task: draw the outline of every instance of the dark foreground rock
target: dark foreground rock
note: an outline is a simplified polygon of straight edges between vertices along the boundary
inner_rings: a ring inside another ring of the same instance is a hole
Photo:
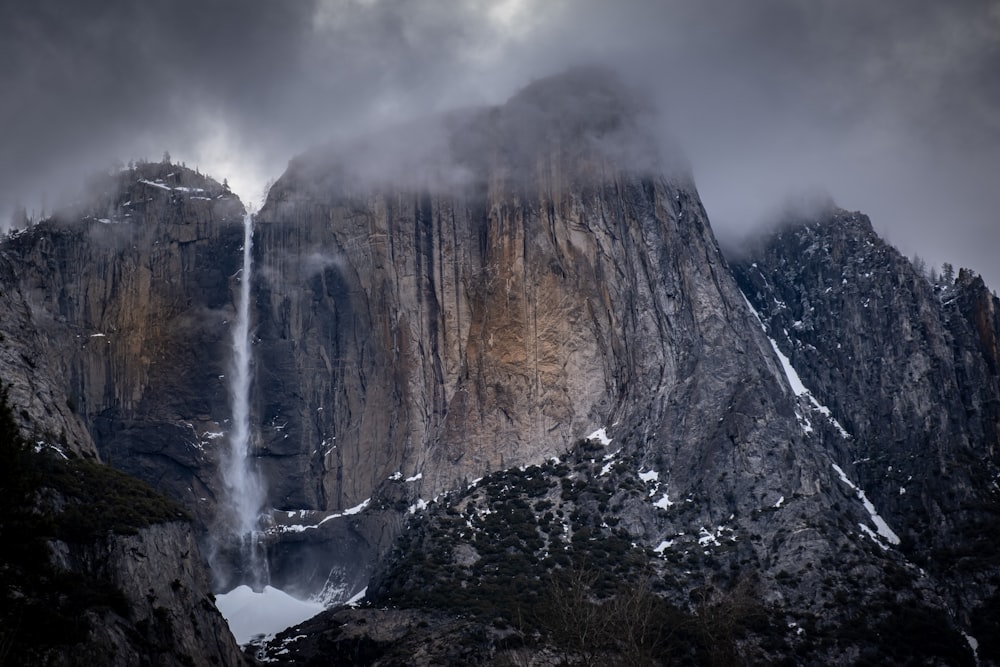
[[[0,445],[6,469],[0,481],[0,663],[15,665],[150,665],[173,666],[244,664],[243,658],[211,596],[208,578],[191,523],[181,508],[142,483],[99,463],[75,457],[66,458],[47,452],[35,452],[21,437],[5,399],[0,406]]]

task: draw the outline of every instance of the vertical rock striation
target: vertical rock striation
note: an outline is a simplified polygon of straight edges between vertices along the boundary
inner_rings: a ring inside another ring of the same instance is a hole
[[[29,415],[35,441],[94,456],[144,480],[188,506],[206,526],[212,520],[217,489],[217,447],[229,416],[224,378],[229,354],[226,331],[233,318],[232,289],[239,267],[243,207],[234,196],[217,183],[174,164],[149,164],[92,181],[86,203],[6,239],[0,248],[0,269],[4,276],[5,316],[0,324],[4,338],[0,351],[0,374],[12,385],[11,400]]]
[[[258,218],[257,257],[262,266],[259,311],[261,410],[273,495],[277,505],[343,509],[360,503],[397,471],[408,477],[422,474],[420,491],[426,498],[490,471],[537,461],[566,450],[576,439],[602,426],[627,427],[638,414],[671,415],[672,425],[659,436],[677,448],[699,428],[680,406],[697,397],[721,413],[753,392],[780,396],[776,366],[729,277],[690,179],[674,168],[669,178],[653,171],[626,92],[599,75],[577,89],[573,73],[568,94],[564,79],[537,83],[500,108],[447,118],[440,154],[400,157],[389,179],[409,178],[401,186],[365,169],[391,160],[378,145],[317,152],[296,160],[274,187]],[[729,447],[735,434],[723,431],[711,437]]]

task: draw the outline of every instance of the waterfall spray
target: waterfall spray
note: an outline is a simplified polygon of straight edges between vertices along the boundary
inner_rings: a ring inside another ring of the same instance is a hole
[[[228,384],[232,417],[227,449],[222,460],[223,479],[228,501],[228,531],[239,551],[238,569],[242,570],[242,578],[255,589],[261,589],[268,581],[267,564],[260,542],[260,526],[265,495],[262,481],[252,462],[253,436],[250,419],[251,364],[250,315],[253,227],[252,215],[247,213],[244,217],[243,260],[240,278],[240,290],[236,321],[232,331],[232,353]]]

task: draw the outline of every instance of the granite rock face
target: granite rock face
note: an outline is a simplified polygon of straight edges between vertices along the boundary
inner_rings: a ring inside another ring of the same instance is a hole
[[[0,290],[2,341],[0,356],[1,377],[8,388],[11,404],[17,407],[15,415],[24,434],[36,443],[51,443],[71,453],[93,458],[98,455],[86,421],[74,411],[75,404],[69,399],[67,383],[57,360],[52,358],[49,343],[39,330],[34,309],[21,289],[20,277],[31,270],[0,250],[0,274],[3,286]]]
[[[92,180],[84,202],[30,228],[16,232],[0,243],[0,376],[24,436],[39,449],[58,457],[97,459],[139,478],[186,506],[196,522],[154,524],[133,535],[111,535],[83,545],[55,542],[53,559],[69,576],[85,576],[122,592],[130,610],[127,615],[95,609],[88,619],[94,630],[82,655],[65,657],[66,664],[82,664],[98,655],[100,664],[241,664],[241,655],[210,597],[212,587],[198,542],[204,544],[214,521],[221,487],[217,466],[230,409],[223,376],[228,372],[228,323],[233,314],[231,294],[238,274],[244,210],[239,200],[220,184],[174,164],[148,164]]]
[[[420,645],[414,664],[433,664],[471,646],[469,664],[541,664],[560,659],[622,664],[769,662],[793,659],[806,664],[905,663],[914,660],[973,665],[973,646],[982,665],[998,661],[995,552],[996,300],[975,275],[963,270],[953,284],[935,286],[875,235],[861,215],[835,211],[827,220],[782,229],[735,263],[735,282],[713,244],[692,239],[692,230],[707,229],[703,216],[674,212],[659,222],[670,231],[649,244],[659,262],[645,261],[654,298],[641,303],[658,328],[654,345],[634,344],[640,337],[623,334],[643,371],[626,371],[645,385],[622,401],[607,430],[536,466],[507,468],[441,497],[413,517],[392,551],[379,561],[367,593],[373,605],[410,620],[387,637],[384,627],[366,628],[373,610],[337,610],[281,635],[262,651],[304,665],[321,659],[320,643],[359,655],[357,664],[391,664],[401,647]],[[570,608],[558,578],[568,572],[584,583],[582,603]],[[621,605],[644,604],[642,639]],[[570,633],[557,622],[569,614],[582,632]],[[592,612],[612,631],[586,624]],[[667,309],[665,294],[683,302],[683,308]],[[448,622],[464,618],[459,639]],[[657,591],[655,604],[642,591]],[[649,638],[670,635],[668,644]]]
[[[774,359],[763,354],[768,352],[729,276],[690,178],[639,171],[600,148],[604,138],[620,149],[637,139],[617,109],[580,119],[577,130],[594,140],[583,149],[566,150],[557,138],[528,147],[514,140],[525,121],[532,136],[546,137],[562,116],[548,105],[575,108],[589,97],[552,100],[539,83],[499,108],[451,120],[443,146],[462,175],[459,183],[429,177],[409,188],[392,187],[345,171],[337,154],[317,153],[298,159],[275,185],[257,219],[256,256],[261,266],[258,311],[258,386],[265,456],[270,456],[275,504],[340,509],[357,505],[396,472],[415,478],[421,495],[427,498],[490,471],[543,460],[599,427],[632,424],[634,414],[677,414],[667,439],[678,443],[692,434],[697,418],[682,418],[680,405],[698,396],[723,409],[753,392],[781,396]],[[315,481],[282,491],[282,479]],[[730,444],[725,425],[710,438]],[[751,357],[715,352],[733,347]],[[469,136],[481,141],[471,153]]]
[[[871,606],[872,627],[893,626],[898,604],[940,620],[945,605],[894,545],[899,539],[867,499],[841,456],[846,444],[831,410],[807,399],[740,291],[715,242],[697,192],[682,168],[652,164],[629,146],[641,144],[631,111],[611,110],[574,120],[588,141],[563,146],[564,129],[545,130],[563,116],[550,105],[584,108],[579,98],[551,97],[545,87],[562,90],[560,80],[538,82],[502,107],[451,119],[442,127],[453,170],[441,166],[393,186],[342,161],[360,154],[382,164],[378,144],[315,152],[294,162],[274,187],[258,218],[256,251],[260,266],[258,386],[306,389],[256,393],[272,433],[264,438],[275,478],[318,480],[301,500],[341,512],[371,498],[372,507],[385,507],[384,493],[401,483],[417,514],[432,496],[440,500],[403,535],[393,554],[378,558],[370,595],[377,604],[406,604],[441,611],[442,589],[484,589],[483,577],[497,574],[485,556],[519,551],[537,565],[551,554],[532,508],[538,501],[569,517],[590,517],[565,529],[576,541],[626,540],[656,573],[678,579],[673,599],[683,606],[705,586],[733,586],[729,573],[743,573],[759,582],[758,597],[773,608],[790,643],[823,660],[876,659],[871,636],[821,649],[798,640],[794,623],[809,621],[818,639],[835,637],[843,618],[825,613],[849,596]],[[568,472],[551,462],[601,427],[612,444],[598,457],[576,459]],[[526,520],[491,533],[471,518],[509,512]],[[678,558],[712,557],[682,573],[664,563],[675,546]],[[541,495],[509,496],[526,475],[546,489]],[[527,145],[510,139],[527,117],[532,137],[556,137]],[[968,653],[953,625],[944,621],[955,652]],[[548,575],[527,565],[525,585]],[[619,456],[625,467],[610,478]]]
[[[910,534],[915,549],[941,548],[953,541],[964,522],[976,522],[974,508],[996,474],[1000,391],[996,362],[997,301],[977,276],[964,270],[953,284],[932,284],[895,250],[876,236],[867,218],[857,213],[837,212],[824,219],[780,231],[749,258],[737,264],[735,272],[748,298],[759,311],[778,345],[790,359],[808,389],[831,410],[850,435],[840,462],[857,476],[884,513]],[[937,526],[935,533],[920,534],[930,526]]]
[[[837,209],[816,218],[784,226],[749,250],[733,267],[738,282],[767,325],[769,334],[797,370],[806,388],[843,426],[848,435],[833,450],[839,464],[857,480],[901,538],[906,556],[935,574],[955,598],[953,610],[967,625],[986,624],[973,634],[996,636],[999,573],[995,561],[1000,512],[998,444],[1000,385],[997,362],[998,301],[975,273],[962,269],[957,278],[931,279],[875,234],[866,216]]]
[[[179,665],[240,665],[247,664],[209,593],[210,586],[194,532],[188,522],[156,523],[131,535],[109,534],[106,538],[84,545],[55,542],[52,547],[55,565],[68,572],[81,572],[95,577],[120,590],[128,604],[129,612],[125,617],[101,608],[88,613],[92,633],[83,650],[100,651],[99,664],[127,666],[143,664],[168,666]],[[68,656],[67,664],[94,664]]]
[[[6,239],[0,249],[5,315],[1,324],[5,341],[0,346],[0,374],[11,387],[11,400],[31,423],[33,441],[100,459],[147,482],[186,505],[206,526],[211,520],[219,487],[215,467],[229,410],[224,377],[228,370],[228,321],[233,319],[232,288],[239,270],[243,207],[237,198],[215,182],[174,164],[148,164],[92,181],[87,202]]]

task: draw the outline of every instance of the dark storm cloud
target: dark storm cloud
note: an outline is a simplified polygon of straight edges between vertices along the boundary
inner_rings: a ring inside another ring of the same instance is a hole
[[[191,0],[108,0],[98,3],[35,1],[0,4],[0,127],[5,128],[0,161],[0,196],[8,200],[25,191],[27,198],[47,190],[54,197],[80,174],[81,167],[107,163],[115,156],[156,157],[173,143],[191,140],[192,118],[204,109],[262,105],[255,88],[258,81],[291,79],[297,70],[296,40],[313,16],[308,3],[238,2],[198,2]]]
[[[581,62],[611,64],[656,99],[667,129],[685,149],[715,227],[730,244],[751,226],[776,215],[788,198],[799,201],[827,192],[842,206],[870,213],[875,226],[906,252],[972,266],[1000,286],[1000,270],[992,252],[1000,243],[1000,189],[994,185],[1000,159],[1000,2],[981,0],[947,3],[926,0],[660,0],[483,0],[279,0],[19,2],[0,3],[0,121],[4,130],[0,160],[0,204],[48,190],[52,197],[88,164],[104,165],[111,157],[157,157],[164,150],[228,177],[260,181],[278,176],[289,158],[321,140],[350,137],[386,123],[399,123],[457,106],[501,102],[529,81]]]
[[[56,0],[5,2],[0,6],[0,122],[5,130],[0,166],[0,207],[47,193],[51,199],[77,181],[84,167],[105,166],[115,158],[159,158],[164,150],[214,167],[265,161],[273,178],[292,155],[329,136],[357,133],[381,119],[393,121],[441,107],[452,72],[462,60],[455,55],[471,49],[484,17],[470,5],[453,3],[280,0],[107,0],[91,3]],[[220,151],[233,154],[220,161]]]
[[[1000,189],[994,185],[1000,162],[1000,2],[937,3],[928,0],[867,2],[856,0],[761,0],[750,3],[717,0],[607,3],[572,3],[577,20],[554,28],[543,42],[568,44],[570,57],[578,57],[591,46],[657,93],[670,129],[686,148],[713,224],[725,242],[736,243],[745,230],[782,212],[786,200],[822,199],[829,193],[842,206],[868,212],[877,228],[906,253],[921,252],[930,260],[968,264],[985,274],[990,285],[1000,285],[1000,268],[994,254],[1000,243]]]

